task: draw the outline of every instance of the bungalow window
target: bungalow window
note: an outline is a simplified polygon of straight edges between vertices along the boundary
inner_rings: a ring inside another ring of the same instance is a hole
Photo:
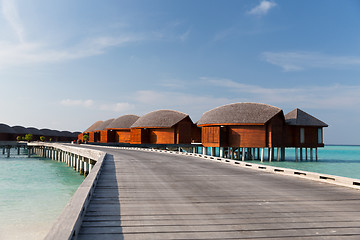
[[[300,128],[300,142],[302,145],[305,141],[305,132],[304,128]]]
[[[322,132],[322,128],[318,128],[318,144],[319,144],[323,143]]]

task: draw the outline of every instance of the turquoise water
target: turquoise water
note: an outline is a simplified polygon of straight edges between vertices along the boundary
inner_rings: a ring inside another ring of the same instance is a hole
[[[13,149],[10,158],[8,158],[0,152],[0,239],[42,239],[46,234],[78,187],[85,178],[64,164],[56,161],[35,157],[27,158],[27,154],[26,150],[21,149],[21,154],[17,156],[17,150]]]
[[[275,161],[271,162],[271,163],[264,161],[263,164],[280,167],[289,168],[313,172],[335,175],[340,176],[360,179],[360,146],[326,146],[323,148],[318,148],[318,161],[301,161],[295,162],[295,156],[294,149],[286,149],[286,161],[277,162]],[[308,151],[308,159],[311,157]],[[305,152],[302,157],[305,158]],[[314,156],[315,159],[315,153]]]

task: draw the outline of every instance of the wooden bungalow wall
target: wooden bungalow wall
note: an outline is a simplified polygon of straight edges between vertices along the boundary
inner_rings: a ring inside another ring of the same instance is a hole
[[[123,129],[119,130],[114,130],[115,134],[114,136],[115,138],[115,142],[120,143],[130,143],[131,135],[130,129]]]
[[[287,134],[286,141],[286,146],[291,147],[322,147],[325,145],[322,143],[318,144],[318,131],[319,127],[305,126],[303,127],[299,126],[287,126],[286,129],[286,136]],[[300,142],[300,128],[304,128],[304,143]]]
[[[91,142],[95,142],[95,133],[93,132],[89,132],[89,140],[87,141]]]
[[[282,114],[278,114],[275,116],[268,122],[267,127],[267,135],[268,133],[267,140],[267,147],[283,147],[285,143],[285,133],[286,135],[285,126],[285,120]]]

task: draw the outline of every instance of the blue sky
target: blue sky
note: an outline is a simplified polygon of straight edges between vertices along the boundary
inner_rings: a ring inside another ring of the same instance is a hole
[[[0,76],[1,92],[0,96],[1,122],[11,125],[19,125],[75,131],[85,129],[97,120],[105,120],[127,114],[142,115],[157,109],[172,109],[188,113],[195,123],[202,113],[220,105],[237,102],[261,102],[282,108],[285,114],[297,107],[317,117],[330,125],[325,131],[325,143],[360,144],[360,30],[360,1],[307,0],[289,1],[229,0],[225,1],[199,0],[128,1],[110,0],[105,1],[35,0],[30,1],[0,0]]]

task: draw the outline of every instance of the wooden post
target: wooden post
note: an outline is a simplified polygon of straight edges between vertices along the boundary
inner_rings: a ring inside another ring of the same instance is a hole
[[[18,152],[17,150],[18,155],[20,155],[20,146],[18,146],[17,148]]]
[[[304,149],[300,148],[300,161],[304,160],[303,159],[303,150]]]
[[[242,151],[242,161],[246,160],[245,159],[245,148],[243,146]]]
[[[254,162],[255,158],[255,148],[252,148],[252,159]]]
[[[207,152],[206,147],[203,147],[202,149],[202,153],[203,155],[207,155]]]
[[[280,149],[278,146],[277,151],[277,160],[279,163],[280,159]]]
[[[313,161],[313,148],[310,148],[310,161]]]
[[[220,157],[223,158],[224,156],[224,148],[222,147],[220,147],[219,152]]]
[[[308,156],[307,152],[308,152],[307,148],[305,148],[305,156],[306,162],[308,160]]]
[[[261,162],[263,162],[264,158],[264,148],[261,148]]]
[[[10,156],[10,151],[11,147],[8,146],[7,149],[7,158],[11,157]]]

